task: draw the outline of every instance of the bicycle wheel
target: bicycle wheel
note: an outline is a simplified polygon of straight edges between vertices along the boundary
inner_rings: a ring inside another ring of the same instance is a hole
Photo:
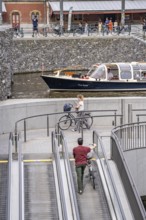
[[[91,184],[92,182],[93,189],[95,189],[95,180],[94,171],[92,170],[89,171],[90,178]]]
[[[99,33],[98,32],[97,28],[94,28],[90,30],[90,34],[89,35],[95,36]]]
[[[91,178],[93,189],[95,189],[95,177],[93,171],[92,172],[92,180]]]
[[[90,114],[86,113],[85,114],[85,118],[83,120],[83,129],[87,129],[85,128],[90,129],[93,123],[93,118]]]
[[[70,35],[70,31],[67,30],[63,32],[63,36],[66,37],[68,37]]]
[[[59,120],[59,126],[61,130],[67,130],[71,125],[71,120],[69,116],[67,115],[62,116]]]
[[[52,35],[54,37],[60,36],[59,35],[59,33],[55,30],[53,30]]]
[[[78,29],[76,29],[74,33],[74,36],[81,36],[82,32],[82,30]]]

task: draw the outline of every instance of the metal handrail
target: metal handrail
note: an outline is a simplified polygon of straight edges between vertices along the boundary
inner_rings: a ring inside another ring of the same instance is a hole
[[[13,139],[13,135],[14,134],[10,133],[9,138],[9,149],[8,147],[9,151],[8,149],[9,153],[8,166],[8,193],[7,208],[7,219],[10,220],[11,218],[11,175],[12,171],[11,173],[12,168],[11,170],[12,166],[12,147]]]
[[[125,220],[126,220],[126,217],[122,207],[121,203],[116,187],[112,173],[109,164],[105,151],[102,140],[100,136],[97,131],[93,131],[93,143],[95,143],[96,144],[96,148],[95,151],[97,154],[98,156],[98,143],[96,142],[100,141],[99,142],[102,152],[102,159],[103,157],[107,167],[107,169],[111,183],[112,183],[112,186],[114,193],[115,196],[120,210],[120,214],[119,212],[120,216],[119,217],[117,216],[117,219],[120,219],[118,218]],[[105,177],[104,169],[103,172],[103,173]],[[115,209],[116,216],[117,214],[116,210]],[[103,170],[102,163],[101,165],[101,166]],[[113,206],[115,210],[114,203],[113,205]],[[109,188],[108,186],[108,182],[107,185],[108,189]],[[97,140],[97,141],[95,140],[96,138]],[[100,160],[100,155],[99,158]],[[101,159],[100,162],[101,164]],[[105,178],[106,180],[106,177]],[[109,191],[110,193],[110,190]]]
[[[68,220],[67,215],[67,209],[65,201],[65,196],[64,192],[63,183],[61,172],[60,158],[59,155],[57,140],[54,132],[52,132],[52,149],[54,156],[56,164],[56,169],[57,173],[58,183],[60,198],[61,203],[63,220]]]
[[[120,142],[120,140],[116,134],[117,129],[121,129],[120,128],[119,126],[118,128],[112,130],[111,136],[115,142],[116,146],[120,156],[120,158],[122,162],[122,166],[125,171],[127,176],[126,181],[128,180],[128,184],[129,184],[132,190],[131,190],[133,194],[131,198],[131,196],[128,197],[130,205],[132,204],[134,199],[137,206],[137,210],[134,209],[136,208],[132,208],[132,211],[137,213],[134,213],[140,216],[139,220],[142,219],[146,219],[146,213],[143,205],[137,190],[136,186],[129,170],[128,166],[124,157]],[[125,127],[127,125],[124,125],[120,127]],[[129,124],[132,125],[137,123],[131,123],[133,124]],[[131,202],[130,200],[132,198],[133,198]],[[121,163],[120,166],[121,168]],[[128,189],[127,192],[128,194]],[[118,164],[117,165],[118,167]],[[120,174],[121,176],[121,173]],[[123,182],[123,179],[122,180]],[[123,183],[124,185],[124,182]]]
[[[19,220],[24,220],[24,195],[23,180],[23,175],[22,168],[23,170],[22,163],[22,157],[23,159],[22,154],[22,146],[19,141],[18,151],[18,155],[19,171]]]
[[[18,125],[20,122],[24,122],[24,141],[25,143],[27,138],[26,133],[26,129],[27,131],[26,124],[26,120],[34,118],[43,117],[47,117],[47,121],[46,119],[47,125],[47,136],[49,136],[49,127],[50,129],[49,122],[49,117],[53,115],[57,115],[64,114],[67,112],[57,112],[59,113],[55,113],[43,114],[37,115],[26,117],[21,119],[16,122],[15,123],[15,132],[14,130],[15,136],[15,150],[17,153],[17,141],[18,137],[17,139],[18,133]],[[113,109],[114,110],[109,109],[111,110],[96,110],[84,111],[84,113],[88,113],[99,112],[103,113],[104,112],[112,112],[115,114],[111,115],[95,115],[97,116],[92,115],[93,118],[98,117],[114,117],[114,124],[116,127],[117,123],[117,117],[121,117],[122,119],[123,115],[119,114],[117,114],[117,110]],[[72,111],[69,113],[76,113],[76,111]],[[83,135],[83,130],[82,133]],[[84,117],[85,119],[85,116]]]
[[[63,156],[64,160],[64,163],[67,162],[67,167],[65,166],[69,173],[70,174],[66,177],[70,178],[68,179],[68,183],[70,179],[71,189],[70,195],[72,192],[73,197],[73,201],[75,209],[76,218],[74,219],[79,220],[80,220],[79,210],[78,208],[77,199],[75,191],[75,187],[74,185],[73,178],[70,165],[69,159],[68,154],[69,156],[67,145],[66,140],[63,133],[62,131],[60,134],[61,137],[60,144],[62,144],[62,150],[64,154],[63,153],[64,158]]]
[[[119,126],[113,129],[112,132],[113,133],[116,135],[119,141],[121,149],[123,150],[123,152],[131,150],[139,149],[144,148],[146,148],[146,140],[142,137],[144,137],[142,134],[145,134],[146,128],[146,122],[134,122],[136,123],[132,123]],[[141,144],[144,143],[144,145]],[[142,128],[144,129],[141,129]],[[143,130],[143,133],[142,132]]]

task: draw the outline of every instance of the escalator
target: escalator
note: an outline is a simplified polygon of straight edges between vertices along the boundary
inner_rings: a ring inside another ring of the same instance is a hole
[[[30,162],[24,162],[24,207],[24,220],[39,220],[41,219],[46,220],[59,219],[57,200],[54,175],[53,164],[51,160],[49,161],[48,159],[48,162],[36,162],[38,161]]]
[[[7,210],[8,206],[7,208],[8,191],[8,162],[4,161],[0,161],[0,220],[7,220]]]
[[[82,195],[79,195],[77,192],[77,201],[79,209],[80,219],[83,220],[95,219],[102,220],[110,220],[112,219],[110,213],[105,195],[101,180],[98,168],[96,162],[96,160],[94,164],[95,170],[95,190],[94,190],[89,177],[88,172],[88,170],[87,166],[85,170],[84,181],[84,191]],[[78,191],[77,188],[77,183],[76,176],[75,165],[73,160],[71,160],[70,163],[73,176],[74,183],[76,192]]]

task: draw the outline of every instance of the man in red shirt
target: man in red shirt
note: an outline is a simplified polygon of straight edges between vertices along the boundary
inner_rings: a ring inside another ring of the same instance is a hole
[[[83,139],[82,138],[78,138],[78,146],[74,148],[73,149],[73,155],[75,159],[75,163],[77,176],[78,189],[78,193],[81,194],[83,193],[83,183],[84,171],[86,167],[87,163],[87,155],[91,150],[91,148],[83,146],[82,147],[83,141]]]

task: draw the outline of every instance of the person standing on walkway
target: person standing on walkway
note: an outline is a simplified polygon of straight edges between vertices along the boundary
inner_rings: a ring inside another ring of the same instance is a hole
[[[112,33],[113,29],[113,23],[111,19],[110,18],[108,25],[109,33]]]
[[[98,25],[98,33],[100,34],[102,31],[103,25],[101,20],[99,20]]]
[[[91,150],[91,148],[84,146],[83,145],[83,140],[82,138],[78,138],[77,143],[78,141],[78,146],[74,148],[73,149],[73,155],[75,159],[75,167],[77,175],[78,192],[80,194],[84,193],[83,192],[83,183],[84,173],[87,163],[87,155]]]
[[[105,24],[105,30],[108,35],[109,29],[109,20],[107,16],[104,24]]]
[[[33,28],[33,33],[32,37],[34,37],[34,35],[35,31],[38,36],[38,20],[36,14],[32,20]]]
[[[75,110],[77,111],[77,118],[79,118],[83,115],[84,107],[84,96],[80,94],[78,94],[77,97],[78,100],[75,106]],[[77,131],[78,127],[78,124],[79,120],[78,120],[75,127],[72,131]]]
[[[146,19],[144,17],[143,22],[143,31],[146,32]]]
[[[88,22],[87,21],[85,22],[84,33],[88,35]]]

